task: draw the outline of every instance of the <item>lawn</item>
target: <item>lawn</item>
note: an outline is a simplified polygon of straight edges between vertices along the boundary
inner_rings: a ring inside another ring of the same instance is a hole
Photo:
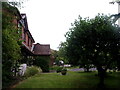
[[[98,72],[88,72],[90,73],[84,72],[76,72],[68,71],[67,75],[62,75],[59,73],[44,73],[37,75],[36,75],[25,80],[21,82],[17,85],[16,84],[16,88],[90,88],[94,89],[96,88],[99,81],[99,78],[96,76],[94,75]],[[112,73],[114,74],[110,74],[110,76],[106,78],[105,82],[106,86],[107,87],[112,88],[116,88],[120,89],[120,84],[119,86],[120,80],[120,73]]]

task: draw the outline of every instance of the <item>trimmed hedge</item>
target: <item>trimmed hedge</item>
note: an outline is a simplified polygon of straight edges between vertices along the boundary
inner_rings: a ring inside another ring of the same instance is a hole
[[[49,65],[50,57],[48,56],[38,56],[35,58],[34,65],[35,65],[41,68],[42,70],[42,72],[49,72]]]

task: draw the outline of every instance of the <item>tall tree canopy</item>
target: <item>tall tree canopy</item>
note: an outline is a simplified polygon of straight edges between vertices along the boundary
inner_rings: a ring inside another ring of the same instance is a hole
[[[117,60],[119,60],[120,54],[120,30],[117,26],[113,25],[112,24],[108,17],[108,16],[98,14],[95,18],[92,19],[86,18],[83,19],[83,18],[79,16],[78,20],[75,20],[74,24],[72,24],[72,28],[66,34],[67,44],[68,44],[66,48],[67,52],[66,51],[67,57],[68,57],[71,64],[75,65],[79,65],[79,62],[83,62],[86,63],[90,62],[90,63],[95,65],[97,68],[100,76],[101,82],[102,83],[103,83],[104,77],[104,75],[106,71],[109,67],[111,63]]]

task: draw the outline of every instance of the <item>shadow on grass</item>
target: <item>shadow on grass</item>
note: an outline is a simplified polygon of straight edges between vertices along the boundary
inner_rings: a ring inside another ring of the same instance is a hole
[[[105,84],[103,85],[99,85],[99,78],[97,72],[84,72],[79,71],[75,73],[77,73],[81,74],[79,75],[83,77],[81,78],[85,78],[80,80],[81,81],[76,82],[81,84],[77,86],[80,88],[81,87],[86,87],[87,89],[87,87],[94,90],[103,90],[103,89],[107,90],[111,89],[110,90],[112,89],[113,90],[113,89],[118,90],[120,90],[120,84],[119,86],[120,82],[120,72],[115,72],[111,73],[107,72],[107,76],[105,78]],[[79,82],[83,81],[82,82],[82,83]]]

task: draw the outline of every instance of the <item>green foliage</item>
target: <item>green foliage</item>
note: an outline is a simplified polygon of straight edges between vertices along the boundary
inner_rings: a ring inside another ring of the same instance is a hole
[[[66,70],[68,69],[64,68],[60,71],[68,71]]]
[[[62,75],[66,75],[67,71],[66,67],[65,69],[64,67],[61,71]]]
[[[17,33],[18,31],[17,27],[16,29],[16,24],[12,23],[15,18],[14,19],[14,14],[11,12],[9,12],[9,9],[13,8],[11,7],[6,3],[3,3],[3,7],[2,18],[2,72],[3,72],[2,74],[3,78],[2,76],[3,80],[2,78],[3,82],[3,85],[4,87],[7,82],[8,84],[10,80],[11,81],[13,73],[11,70],[14,65],[16,64],[17,60],[20,60],[21,52],[20,47],[18,43],[18,42],[20,39],[20,33]],[[4,11],[5,9],[6,11],[6,12]]]
[[[91,67],[92,62],[89,60],[85,58],[82,58],[79,62],[79,64],[80,68],[84,68],[84,72],[85,71],[89,72],[89,70]],[[83,60],[82,61],[82,59],[83,59]]]
[[[60,60],[64,61],[64,63],[69,63],[68,58],[66,56],[66,49],[67,43],[65,42],[61,42],[59,46],[58,56],[57,59]]]
[[[9,4],[13,6],[21,9],[22,8],[24,8],[24,4],[23,6],[24,2],[29,1],[27,0],[20,0],[18,1],[14,0],[14,2],[9,2]]]
[[[120,12],[119,14],[111,15],[110,18],[114,17],[115,18],[111,21],[114,23],[120,18]]]
[[[58,73],[62,71],[63,67],[58,67],[56,71]]]
[[[41,68],[43,72],[49,72],[49,65],[50,57],[48,56],[38,56],[35,58],[34,65],[35,65]]]
[[[58,66],[54,66],[50,67],[50,70],[56,70],[60,67]]]
[[[109,20],[108,22],[108,17],[103,15],[99,15],[92,19],[87,18],[83,19],[80,16],[78,22],[77,19],[73,25],[73,29],[72,27],[69,32],[67,32],[66,36],[68,45],[67,46],[67,55],[70,60],[71,63],[74,64],[79,64],[78,60],[79,61],[83,61],[86,60],[86,62],[90,61],[97,66],[99,63],[101,66],[108,65],[106,62],[108,62],[114,59],[114,54],[112,53],[117,53],[116,56],[118,55],[118,51],[120,46],[119,40],[119,29],[117,27],[113,26],[111,22]]]
[[[54,58],[55,62],[59,61],[58,58],[58,51],[56,50],[51,50],[51,56],[55,57]]]
[[[67,57],[69,58],[69,62],[74,65],[78,65],[80,64],[79,62],[86,64],[91,63],[89,64],[93,64],[97,67],[99,76],[100,76],[100,84],[101,86],[104,80],[106,70],[109,68],[111,63],[117,61],[115,60],[119,60],[120,54],[120,31],[119,27],[116,26],[112,24],[113,23],[109,20],[108,16],[101,14],[103,15],[98,14],[95,18],[92,19],[86,18],[83,19],[83,18],[79,16],[78,20],[75,20],[74,24],[72,24],[73,27],[66,33],[66,37],[67,41],[66,41],[68,44],[66,48],[67,52]]]
[[[39,73],[42,71],[39,67],[33,66],[32,67],[28,67],[26,71],[24,76],[27,77],[29,77]]]

